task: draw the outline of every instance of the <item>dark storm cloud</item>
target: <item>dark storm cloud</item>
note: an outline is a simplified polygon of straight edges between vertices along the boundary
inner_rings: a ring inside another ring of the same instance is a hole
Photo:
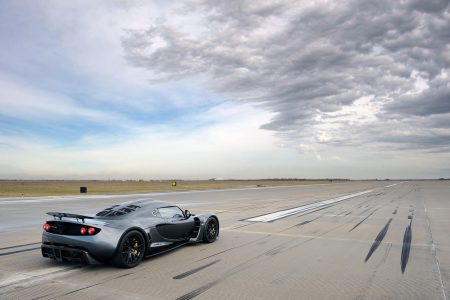
[[[342,1],[319,3],[280,1],[272,3],[256,1],[194,1],[179,10],[179,17],[188,19],[189,12],[200,14],[204,21],[197,35],[192,35],[167,23],[140,30],[128,31],[122,42],[128,60],[133,65],[149,69],[161,79],[174,79],[207,74],[209,88],[224,94],[237,101],[250,101],[263,106],[275,113],[274,118],[262,128],[275,131],[292,144],[315,142],[319,144],[344,145],[383,142],[402,148],[406,145],[420,149],[449,145],[448,133],[434,129],[436,116],[450,113],[449,67],[450,63],[450,16],[449,1]],[[350,121],[351,117],[358,117],[358,111],[345,112],[343,108],[350,107],[366,96],[377,110],[376,119],[369,122],[362,120]],[[335,125],[334,129],[323,126],[326,121]],[[394,123],[395,134],[391,130]]]
[[[426,116],[438,114],[445,114],[450,113],[450,87],[448,83],[443,83],[438,86],[433,86],[429,89],[417,95],[412,96],[410,95],[399,97],[398,100],[389,104],[385,107],[388,111],[403,114],[408,114],[422,116]]]

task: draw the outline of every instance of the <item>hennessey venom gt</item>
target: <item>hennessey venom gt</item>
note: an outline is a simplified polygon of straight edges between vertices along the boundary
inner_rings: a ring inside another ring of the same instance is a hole
[[[177,206],[164,202],[148,199],[127,202],[109,207],[99,212],[94,217],[75,214],[54,212],[47,212],[54,218],[47,220],[43,227],[41,251],[43,256],[60,261],[73,261],[96,264],[112,261],[117,266],[128,268],[135,267],[144,258],[165,252],[185,244],[203,242],[211,243],[215,241],[219,234],[219,221],[216,215],[211,213],[198,215],[193,215],[187,210],[183,211]]]

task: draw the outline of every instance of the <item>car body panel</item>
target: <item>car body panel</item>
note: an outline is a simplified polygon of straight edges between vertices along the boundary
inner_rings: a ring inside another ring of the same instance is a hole
[[[100,212],[94,217],[60,213],[48,213],[53,217],[47,221],[52,224],[51,232],[44,231],[42,235],[42,256],[62,260],[80,260],[88,263],[103,262],[109,261],[114,255],[122,237],[131,230],[139,230],[144,237],[146,246],[145,256],[150,256],[164,252],[188,243],[195,243],[203,241],[205,221],[212,216],[218,220],[216,215],[209,213],[198,215],[185,216],[182,210],[178,208],[184,216],[177,215],[172,218],[162,216],[158,210],[162,208],[168,211],[178,206],[168,203],[149,199],[125,202],[119,205],[115,205]],[[68,232],[68,228],[79,228],[80,226],[97,228],[99,232],[94,235],[88,235],[60,234],[64,232]]]

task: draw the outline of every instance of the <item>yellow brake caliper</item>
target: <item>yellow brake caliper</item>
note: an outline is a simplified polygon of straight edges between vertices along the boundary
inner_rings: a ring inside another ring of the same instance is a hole
[[[134,248],[134,254],[137,255],[138,253],[137,249],[139,245],[137,244],[139,243],[135,242],[134,246],[135,250]]]

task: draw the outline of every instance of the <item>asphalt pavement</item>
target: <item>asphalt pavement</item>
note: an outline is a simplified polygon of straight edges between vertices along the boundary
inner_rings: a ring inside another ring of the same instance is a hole
[[[0,198],[0,299],[258,299],[450,299],[450,181],[358,181],[304,186],[247,188],[220,190],[123,195],[11,198]],[[93,214],[108,206],[128,200],[151,198],[175,203],[195,213],[214,211],[219,216],[221,229],[219,238],[215,243],[184,246],[171,252],[144,260],[138,267],[131,269],[119,269],[109,265],[95,266],[56,262],[42,257],[40,251],[40,238],[47,211]]]

